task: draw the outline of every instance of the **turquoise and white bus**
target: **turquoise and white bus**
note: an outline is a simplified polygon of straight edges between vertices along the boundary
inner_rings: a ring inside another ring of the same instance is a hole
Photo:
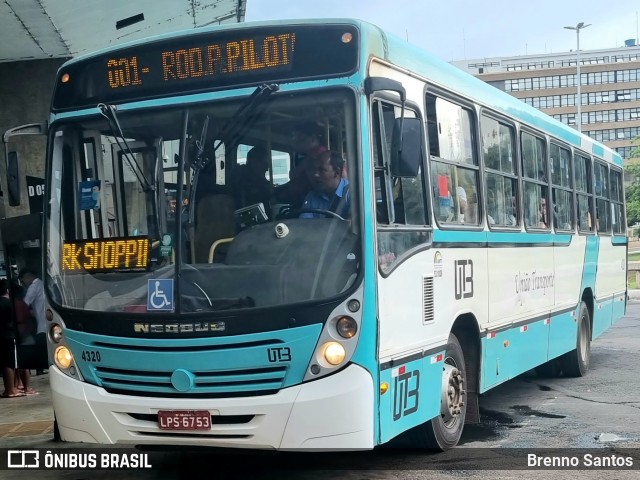
[[[365,450],[401,438],[418,447],[446,449],[457,445],[465,423],[479,421],[478,395],[533,368],[543,375],[583,376],[588,370],[590,343],[625,314],[627,242],[621,158],[615,152],[487,84],[365,22],[353,20],[311,20],[212,27],[159,36],[102,51],[67,62],[59,69],[48,126],[44,280],[46,285],[51,386],[58,434],[64,441],[112,444],[210,446],[289,450]],[[303,218],[304,209],[278,202],[284,178],[305,163],[291,134],[302,123],[316,124],[322,145],[345,158],[350,200],[348,215],[315,209],[315,218]],[[272,158],[263,179],[276,194],[247,205],[241,174],[249,149],[265,148]]]

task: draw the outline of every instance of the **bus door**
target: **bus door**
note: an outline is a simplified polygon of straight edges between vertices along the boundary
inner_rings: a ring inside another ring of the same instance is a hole
[[[433,253],[428,248],[430,232],[426,225],[425,186],[422,165],[414,177],[394,175],[389,167],[392,133],[395,121],[400,115],[399,106],[376,98],[372,104],[373,153],[372,158],[375,177],[375,208],[378,270],[377,281],[379,331],[379,357],[381,365],[393,365],[380,368],[380,382],[390,385],[390,391],[380,399],[380,429],[381,441],[387,441],[408,428],[420,424],[437,415],[439,410],[439,389],[427,390],[427,386],[441,383],[441,365],[430,364],[430,360],[421,355],[426,342],[437,336],[432,307],[433,271]],[[405,118],[417,117],[415,111],[405,110]]]
[[[155,208],[156,204],[153,189],[153,184],[159,156],[156,147],[139,141],[127,141],[126,144],[119,142],[111,145],[111,158],[105,157],[105,174],[113,175],[113,179],[107,180],[108,196],[112,197],[116,218],[114,224],[116,230],[114,236],[130,236],[147,235],[153,238],[158,238]],[[110,169],[108,163],[112,164]]]

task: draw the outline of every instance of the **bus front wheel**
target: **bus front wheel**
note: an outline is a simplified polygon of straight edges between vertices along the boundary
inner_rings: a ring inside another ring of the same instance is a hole
[[[444,451],[453,447],[458,443],[464,427],[466,412],[466,371],[463,351],[456,336],[452,333],[449,337],[444,362],[442,374],[441,401],[441,408],[440,415],[420,426],[418,438],[414,437],[419,446],[433,450]]]

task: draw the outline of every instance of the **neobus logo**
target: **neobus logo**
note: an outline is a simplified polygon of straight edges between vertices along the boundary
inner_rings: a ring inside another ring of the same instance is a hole
[[[163,324],[134,323],[134,333],[148,334],[153,333],[182,334],[204,332],[215,332],[224,331],[226,328],[225,322],[205,322],[205,323]]]

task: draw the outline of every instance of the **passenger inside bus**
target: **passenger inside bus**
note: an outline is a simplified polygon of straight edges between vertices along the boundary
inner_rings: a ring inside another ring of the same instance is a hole
[[[467,195],[465,190],[461,185],[457,185],[455,189],[455,197],[452,195],[450,187],[450,179],[448,175],[439,175],[437,188],[440,211],[439,216],[439,220],[445,222],[456,222],[465,223],[465,215],[467,208]]]
[[[549,227],[547,203],[546,202],[546,198],[542,197],[540,200],[540,204],[539,217],[538,228],[547,228]]]
[[[236,202],[236,208],[262,203],[266,212],[270,211],[269,205],[272,192],[271,184],[266,177],[270,162],[270,153],[266,148],[257,146],[251,149],[247,155],[246,164],[236,166],[232,172],[229,181],[230,186]]]
[[[306,172],[311,188],[304,200],[302,209],[313,209],[329,211],[335,213],[345,219],[349,217],[350,196],[349,191],[349,181],[342,176],[344,161],[341,155],[337,152],[327,150],[314,157],[307,160],[305,166]],[[299,217],[304,218],[315,218],[328,216],[321,213],[313,212],[303,212]]]

